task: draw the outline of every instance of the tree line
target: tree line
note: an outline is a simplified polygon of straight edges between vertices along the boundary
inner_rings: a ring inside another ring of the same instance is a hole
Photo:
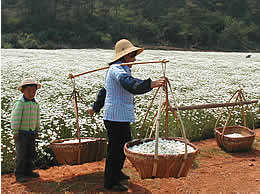
[[[197,49],[231,51],[259,51],[260,47],[260,5],[257,0],[173,0],[65,0],[1,0],[2,22],[2,48],[44,48],[48,49],[59,48],[112,48],[115,42],[122,38],[127,38],[138,45],[151,46],[165,46],[189,49]]]

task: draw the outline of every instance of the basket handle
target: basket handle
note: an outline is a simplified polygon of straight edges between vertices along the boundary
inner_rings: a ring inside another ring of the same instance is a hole
[[[142,125],[140,130],[140,134],[138,136],[139,139],[141,139],[143,130],[144,130],[147,117],[148,117],[148,114],[153,104],[154,100],[157,95],[157,94],[159,91],[160,87],[158,87],[153,97],[151,102],[145,115],[145,117]],[[149,127],[148,125],[145,137],[147,137]]]
[[[158,113],[155,123],[156,121],[156,125],[155,140],[155,148],[154,161],[152,175],[153,176],[155,177],[157,172],[158,164],[158,149],[159,133],[159,124],[160,114],[162,103],[162,93],[163,91],[161,86],[160,89],[160,99],[158,111]]]
[[[183,160],[180,168],[178,172],[177,177],[181,177],[180,176],[183,170],[185,163],[186,159],[187,161],[188,154],[188,150],[187,145],[188,139],[187,141],[184,125],[181,118],[175,97],[174,97],[172,89],[169,81],[168,80],[169,86],[169,88],[174,102],[175,108],[176,106],[176,111],[173,110],[175,109],[170,108],[171,111],[176,119],[178,127],[179,127],[182,135],[184,139],[185,145],[185,151]]]
[[[185,131],[184,125],[182,121],[181,117],[179,113],[179,108],[178,110],[177,102],[173,94],[173,91],[170,83],[168,79],[167,78],[167,83],[168,83],[172,98],[173,98],[173,101],[176,108],[176,111],[173,110],[175,109],[170,108],[171,111],[176,119],[178,125],[180,129],[182,135],[184,139],[185,145],[185,151],[184,160],[188,159],[187,158],[187,142],[188,142]],[[170,104],[169,106],[171,107]]]
[[[233,106],[231,111],[229,111],[229,114],[224,126],[222,133],[222,137],[223,137],[226,129],[231,118],[231,114],[233,111],[235,107],[236,106]],[[239,101],[238,100],[239,95],[241,91],[242,90],[238,90],[235,94],[237,93],[238,95],[236,97],[235,102]]]
[[[245,106],[246,107],[244,110],[244,106],[243,105],[241,109],[241,110],[244,122],[244,126],[247,127],[246,114],[245,109],[246,111],[246,109],[249,110],[249,109],[248,105]],[[240,101],[241,101],[245,100],[246,101],[245,97],[241,89],[241,92],[239,94]]]
[[[215,128],[217,128],[217,124],[218,126],[219,121],[222,116],[224,112],[224,109],[222,109],[222,110],[216,121],[215,126]],[[235,95],[238,91],[238,89],[232,96],[229,100],[228,103],[230,103],[232,99],[233,99]]]
[[[242,89],[240,89],[236,91],[232,96],[229,101],[229,102],[233,99],[235,98],[235,102],[237,102],[239,100],[241,103],[243,100],[246,101],[245,97],[243,93]],[[223,138],[225,131],[231,118],[231,114],[233,111],[235,107],[235,104],[232,108],[231,112],[230,110],[228,116],[222,131],[221,133],[221,137]],[[246,119],[244,106],[242,104],[241,107],[241,114],[243,118],[245,128],[247,126]],[[222,116],[223,112],[224,111],[222,111],[220,116],[218,118],[216,122],[215,127],[216,128],[220,118]],[[247,109],[249,109],[248,106],[247,104]],[[236,94],[236,98],[235,96]]]

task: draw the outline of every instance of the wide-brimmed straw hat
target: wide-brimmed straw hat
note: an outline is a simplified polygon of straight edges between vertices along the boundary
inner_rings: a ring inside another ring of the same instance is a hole
[[[36,81],[31,78],[27,78],[23,80],[20,84],[18,88],[19,91],[22,91],[22,87],[26,85],[36,85],[37,86],[37,90],[38,89],[42,86],[36,82]]]
[[[137,52],[136,55],[138,55],[145,49],[143,48],[135,47],[129,40],[125,39],[122,39],[118,41],[115,46],[115,50],[116,54],[114,58],[110,63],[110,64],[116,61],[126,55],[130,53],[135,51]]]

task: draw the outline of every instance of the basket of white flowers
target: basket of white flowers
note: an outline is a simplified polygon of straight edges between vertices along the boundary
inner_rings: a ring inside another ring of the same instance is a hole
[[[232,116],[235,116],[231,113],[234,111],[234,105],[232,109],[233,110],[230,110],[226,121],[223,127],[217,127],[221,116],[222,116],[223,112],[223,110],[221,113],[216,122],[214,130],[218,146],[223,149],[230,152],[247,151],[251,149],[253,143],[255,138],[255,131],[250,129],[247,127],[246,118],[246,110],[241,104],[241,115],[243,119],[244,123],[244,126],[238,125],[233,125],[229,126],[229,122],[230,122]],[[239,99],[241,103],[243,99],[245,101],[246,101],[245,97],[242,91],[242,89],[239,90],[235,92],[235,93],[229,101],[230,102],[234,98],[236,103]],[[246,108],[249,109],[248,106]]]
[[[80,138],[80,142],[78,138],[63,139],[59,140],[55,140],[50,143],[50,147],[53,151],[55,154],[58,163],[63,164],[69,164],[69,165],[86,163],[87,162],[99,161],[103,159],[106,151],[107,143],[106,139],[105,138],[101,138],[83,137],[85,138]]]
[[[255,138],[255,132],[246,127],[237,125],[238,126],[227,126],[224,130],[224,127],[219,128],[215,128],[215,133],[216,139],[218,146],[230,152],[245,151],[246,151],[250,150]]]
[[[158,92],[160,91],[160,99],[158,109],[151,120],[155,122],[151,125],[149,123],[146,133],[147,135],[149,132],[149,126],[152,126],[149,138],[141,139],[134,140],[126,143],[124,147],[124,151],[127,158],[132,164],[136,169],[140,175],[142,179],[147,178],[155,178],[153,177],[162,178],[175,177],[175,178],[187,176],[188,173],[199,150],[192,144],[187,140],[184,126],[178,110],[173,109],[169,103],[168,94],[168,89],[170,89],[172,96],[174,101],[175,107],[178,107],[171,88],[170,83],[166,77],[167,83],[162,88],[158,88],[151,103],[149,107],[153,106],[152,105],[154,100]],[[176,120],[177,124],[181,131],[183,138],[175,137],[168,137],[167,133],[165,137],[159,138],[160,115],[164,112],[165,110],[165,126],[164,130],[168,132],[168,111],[171,111]],[[144,121],[143,126],[146,126],[145,122],[150,108],[148,108]],[[162,101],[163,93],[165,93],[165,102]],[[152,132],[155,132],[155,138],[151,138]]]
[[[129,142],[125,144],[124,151],[128,159],[137,170],[142,179],[155,177],[162,178],[175,177],[175,178],[188,176],[187,175],[199,150],[191,143],[187,143],[187,154],[185,159],[185,141],[181,138],[159,138],[158,156],[156,159],[154,151],[155,143],[155,138],[150,138],[148,139],[138,140],[134,140]],[[157,163],[155,171],[155,165],[155,163]]]
[[[65,139],[55,140],[50,143],[50,147],[55,154],[58,163],[63,164],[67,164],[71,165],[76,164],[80,164],[88,162],[98,161],[103,159],[106,152],[107,144],[107,142],[105,138],[86,137],[81,137],[80,134],[79,120],[78,107],[78,103],[77,99],[80,98],[79,93],[76,89],[75,85],[75,81],[76,80],[72,79],[73,87],[73,93],[72,93],[76,120],[77,136],[77,138],[71,138]]]

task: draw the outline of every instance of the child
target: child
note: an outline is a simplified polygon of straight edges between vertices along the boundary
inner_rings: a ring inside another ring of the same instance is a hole
[[[32,165],[33,155],[35,151],[35,140],[38,136],[38,132],[40,124],[40,113],[39,104],[35,100],[36,91],[40,88],[40,84],[36,83],[36,82],[29,78],[22,81],[17,90],[22,91],[23,95],[19,100],[17,100],[13,108],[11,115],[11,128],[13,132],[15,141],[16,161],[15,172],[16,180],[19,182],[27,182],[29,177],[35,178],[39,177],[39,174],[32,171]]]

